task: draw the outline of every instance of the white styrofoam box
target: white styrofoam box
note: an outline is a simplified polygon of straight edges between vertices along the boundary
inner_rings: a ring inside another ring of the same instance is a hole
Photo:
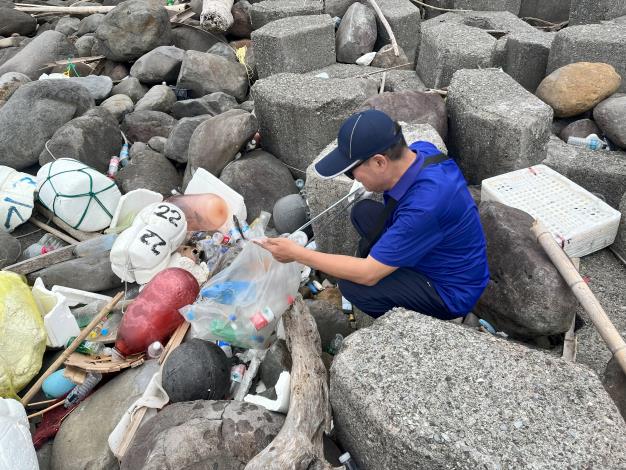
[[[614,242],[622,214],[597,197],[544,164],[530,167],[482,180],[481,201],[496,201],[524,211],[544,224],[570,257],[581,257],[605,248]]]
[[[69,308],[66,299],[62,294],[48,290],[45,286],[41,278],[37,278],[32,289],[32,293],[36,303],[42,314],[47,335],[47,346],[58,348],[66,346],[69,339],[80,334],[80,329],[76,320]]]
[[[23,405],[18,400],[10,399],[0,398],[0,469],[21,470],[38,470],[39,468],[36,452],[34,448],[30,431],[28,419]]]

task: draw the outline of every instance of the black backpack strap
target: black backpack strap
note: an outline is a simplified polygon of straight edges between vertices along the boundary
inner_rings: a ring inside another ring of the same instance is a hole
[[[380,238],[385,231],[386,223],[389,217],[395,210],[398,204],[398,201],[392,198],[388,198],[387,202],[381,215],[376,224],[371,236],[367,238],[362,238],[359,240],[357,256],[364,258],[367,257],[372,247]],[[448,160],[450,157],[442,152],[425,158],[423,163],[419,170],[420,172],[425,168]]]

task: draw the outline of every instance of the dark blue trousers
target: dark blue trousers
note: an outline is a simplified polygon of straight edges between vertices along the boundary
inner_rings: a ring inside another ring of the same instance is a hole
[[[406,268],[399,268],[373,286],[367,286],[344,280],[339,280],[339,288],[343,296],[363,312],[375,318],[382,315],[395,307],[403,307],[427,315],[447,320],[460,316],[450,313],[429,279],[414,270]],[[351,216],[352,223],[364,241],[371,241],[380,219],[383,215],[384,205],[375,201],[366,199],[358,202],[352,207]],[[362,248],[370,243],[360,243],[358,256],[365,258],[369,253],[367,249]]]

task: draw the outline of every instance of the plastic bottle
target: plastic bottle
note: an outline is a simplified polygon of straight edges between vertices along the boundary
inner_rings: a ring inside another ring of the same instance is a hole
[[[567,143],[575,146],[585,148],[591,150],[600,150],[606,148],[608,145],[601,139],[595,134],[591,134],[585,138],[573,137],[569,137]]]
[[[109,234],[93,238],[92,238],[77,244],[74,250],[75,255],[79,257],[89,257],[110,251],[118,235],[116,234]]]
[[[336,355],[339,351],[341,348],[343,341],[344,337],[340,334],[336,334],[334,338],[331,341],[328,347],[328,353],[332,355]]]
[[[250,225],[250,229],[248,233],[248,238],[252,239],[264,237],[267,226],[271,217],[270,213],[265,211],[261,211],[259,215]]]
[[[233,354],[232,348],[229,342],[218,340],[216,343],[218,347],[220,347],[228,358],[232,358]]]
[[[127,166],[129,162],[129,145],[128,143],[124,143],[120,151],[119,158],[119,163],[121,164],[122,168]]]
[[[303,247],[307,245],[308,241],[308,236],[302,231],[295,231],[286,237],[294,241],[299,245]]]
[[[159,358],[163,352],[164,348],[161,342],[157,341],[155,341],[148,346],[147,353],[148,357],[155,359]]]
[[[120,160],[118,156],[112,156],[110,160],[107,172],[107,177],[114,180],[118,172],[120,163]]]
[[[82,384],[75,386],[65,399],[64,403],[64,407],[68,408],[73,405],[80,403],[95,387],[102,379],[102,374],[97,372],[88,372],[84,382]]]
[[[34,244],[29,246],[24,252],[24,258],[26,259],[41,255],[55,250],[64,246],[64,242],[58,238],[50,234],[45,234],[38,242]]]
[[[346,470],[358,470],[358,468],[356,464],[352,458],[349,452],[345,452],[347,453],[342,454],[339,458],[340,463],[343,464]]]
[[[111,348],[106,347],[104,343],[95,342],[84,340],[79,345],[75,350],[77,352],[83,354],[95,356],[100,355],[111,355]],[[66,344],[66,348],[73,342],[76,337],[70,337]]]
[[[300,190],[304,189],[305,185],[305,183],[303,179],[297,179],[296,181],[295,179],[295,184],[299,190]]]
[[[109,334],[110,330],[110,324],[109,319],[105,317],[102,321],[100,321],[96,327],[89,333],[88,337],[92,340],[100,336],[105,337]]]

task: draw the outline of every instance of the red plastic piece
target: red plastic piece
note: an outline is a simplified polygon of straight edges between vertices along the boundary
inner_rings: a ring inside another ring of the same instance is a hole
[[[194,302],[199,292],[199,286],[196,280],[188,271],[178,268],[168,268],[156,275],[146,286],[128,308],[119,326],[115,349],[124,356],[128,356],[146,351],[149,345],[157,340],[166,345],[167,340],[184,320],[178,311],[181,308]]]

